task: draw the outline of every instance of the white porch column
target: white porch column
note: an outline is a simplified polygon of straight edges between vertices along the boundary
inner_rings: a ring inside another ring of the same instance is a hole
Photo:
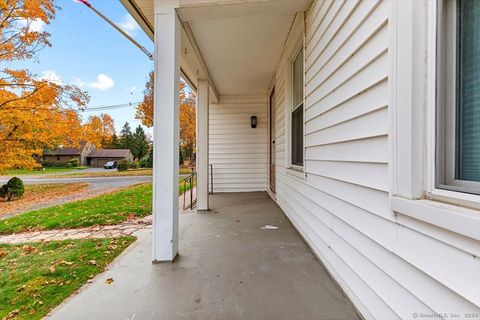
[[[208,80],[198,80],[197,105],[196,123],[197,133],[197,191],[197,210],[209,210],[208,182],[209,160],[209,145],[208,141],[209,137],[208,131],[209,127],[209,84]]]
[[[178,181],[179,157],[179,86],[180,68],[179,64],[180,50],[180,22],[176,14],[175,7],[178,6],[178,1],[164,0],[155,0],[155,60],[154,77],[155,81],[154,108],[154,159],[153,192],[153,262],[173,261],[178,252],[178,206],[179,202]]]

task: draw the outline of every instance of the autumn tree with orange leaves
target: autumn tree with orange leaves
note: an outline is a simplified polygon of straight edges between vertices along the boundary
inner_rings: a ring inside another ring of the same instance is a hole
[[[195,98],[192,93],[187,90],[185,83],[180,82],[180,108],[179,112],[180,122],[180,148],[184,155],[189,157],[193,156],[195,146],[196,132],[195,122],[196,122],[195,102]],[[146,84],[144,92],[144,98],[142,103],[137,107],[136,118],[142,122],[142,124],[148,127],[153,127],[153,116],[154,94],[154,73],[150,71],[149,78]]]
[[[110,115],[101,113],[100,116],[90,116],[87,122],[84,126],[84,140],[88,141],[94,144],[97,148],[110,146],[113,136],[115,135],[115,131],[114,120]]]
[[[16,70],[4,66],[13,62],[33,58],[39,50],[50,46],[48,33],[35,31],[30,24],[40,21],[48,25],[55,16],[54,0],[0,0],[0,62],[4,67],[0,71],[0,172],[15,167],[33,168],[40,165],[35,161],[34,155],[41,155],[44,148],[52,148],[66,144],[73,145],[79,142],[82,131],[80,119],[75,109],[84,106],[88,101],[88,95],[77,87],[61,83],[57,83],[40,78],[26,70]]]

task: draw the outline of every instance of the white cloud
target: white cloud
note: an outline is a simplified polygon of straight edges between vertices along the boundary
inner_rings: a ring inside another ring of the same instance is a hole
[[[44,80],[49,81],[56,84],[61,85],[63,82],[62,78],[54,71],[50,70],[46,70],[45,72],[44,70],[38,78],[41,80]]]
[[[43,27],[44,29],[45,23],[40,19],[30,20],[24,19],[20,19],[20,22],[19,22],[22,27],[26,26],[29,22],[29,31],[32,32],[43,32]]]
[[[85,81],[80,78],[77,77],[73,79],[73,84],[78,87],[81,88],[85,87],[86,83]]]
[[[114,86],[114,82],[111,78],[104,74],[99,74],[97,77],[97,81],[89,83],[88,86],[95,89],[102,90],[102,91],[107,90],[113,87]]]
[[[140,27],[136,22],[132,16],[128,14],[126,14],[123,19],[119,24],[122,29],[130,35],[133,36],[135,35],[135,31],[139,30],[141,28]]]

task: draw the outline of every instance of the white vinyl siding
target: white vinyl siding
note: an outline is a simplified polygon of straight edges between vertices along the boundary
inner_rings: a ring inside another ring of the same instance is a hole
[[[480,275],[480,242],[402,215],[398,216],[390,210],[389,141],[389,82],[390,59],[388,54],[390,1],[327,1],[317,0],[306,15],[305,82],[305,179],[292,175],[285,166],[285,91],[287,58],[285,53],[277,69],[275,80],[277,103],[275,113],[276,121],[276,200],[361,313],[367,319],[413,319],[415,314],[480,312]]]
[[[213,166],[214,192],[235,192],[266,191],[268,174],[267,167],[268,142],[267,129],[267,104],[265,99],[251,98],[223,98],[220,104],[210,104],[209,125],[209,161]],[[251,116],[257,116],[257,125],[256,129],[251,128]]]

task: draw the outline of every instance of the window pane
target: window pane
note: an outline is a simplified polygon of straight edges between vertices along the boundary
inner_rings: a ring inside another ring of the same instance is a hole
[[[304,71],[303,64],[303,48],[299,53],[295,60],[293,64],[293,69],[294,80],[293,78],[294,86],[293,84],[294,90],[294,103],[293,108],[296,108],[299,104],[303,102],[303,69]]]
[[[292,149],[292,164],[294,165],[303,166],[303,104],[296,109],[292,113],[292,139],[291,143]]]
[[[461,180],[480,181],[480,1],[476,0],[463,0],[458,2],[457,66],[457,142],[456,151],[457,155],[456,172],[456,178]]]

